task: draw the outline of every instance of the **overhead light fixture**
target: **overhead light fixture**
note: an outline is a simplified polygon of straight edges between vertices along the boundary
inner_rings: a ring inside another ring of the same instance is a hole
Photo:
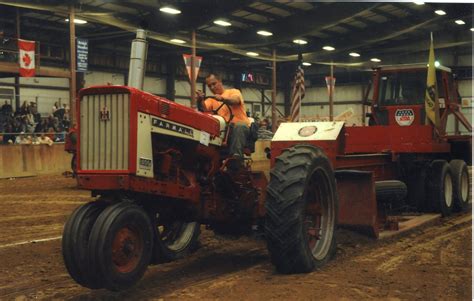
[[[469,28],[471,29],[469,30],[474,32],[474,28]]]
[[[259,56],[259,54],[255,52],[247,52],[246,54],[250,56],[255,56],[253,57],[258,56]]]
[[[172,39],[169,41],[175,43],[179,44],[183,44],[186,42],[184,40],[178,39]]]
[[[436,66],[434,67],[439,67],[441,65],[439,61],[435,61],[434,65]]]
[[[464,21],[459,19],[460,20],[455,20],[455,23],[459,25],[463,25],[466,23]]]
[[[274,34],[268,31],[262,30],[258,31],[257,34],[264,36],[271,36]]]
[[[159,10],[162,12],[175,15],[178,14],[182,13],[181,12],[180,10],[167,6],[163,6],[165,7],[161,7]]]
[[[439,15],[446,15],[446,12],[442,10],[436,10],[435,13]]]
[[[302,65],[307,66],[311,66],[312,64],[308,62],[303,62]]]
[[[381,62],[381,60],[377,58],[371,58],[370,61],[375,62]]]
[[[333,51],[336,49],[334,47],[330,46],[324,46],[321,48],[327,51]]]
[[[84,24],[89,23],[85,20],[75,18],[74,21],[75,24]],[[69,22],[69,19],[65,19],[66,22]]]
[[[227,27],[233,25],[229,22],[224,20],[215,20],[213,23],[220,26]]]
[[[422,1],[414,1],[414,4],[419,5],[423,5],[426,4]]]
[[[355,52],[352,52],[348,54],[351,56],[354,57],[360,57],[360,54]]]
[[[308,43],[306,40],[300,39],[297,39],[293,40],[293,43],[301,45],[304,45]]]

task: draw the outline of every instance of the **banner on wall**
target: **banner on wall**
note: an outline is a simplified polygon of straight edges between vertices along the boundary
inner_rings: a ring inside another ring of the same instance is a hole
[[[326,75],[325,79],[328,91],[328,94],[332,93],[331,92],[331,87],[333,94],[335,91],[335,85],[336,79],[335,77],[327,76]]]
[[[19,59],[19,67],[20,65],[19,73],[21,77],[35,77],[35,41],[30,41],[26,40],[18,39]]]
[[[191,59],[192,55],[187,54],[183,54],[183,58],[185,63],[186,69],[188,73],[189,80],[191,81]],[[197,78],[201,63],[203,58],[200,56],[195,56],[195,81]]]
[[[77,64],[77,72],[86,72],[88,67],[88,40],[86,39],[81,38],[77,38],[76,48]]]

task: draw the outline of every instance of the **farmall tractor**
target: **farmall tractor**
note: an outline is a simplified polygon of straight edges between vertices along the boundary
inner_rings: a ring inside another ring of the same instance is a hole
[[[271,143],[271,170],[269,183],[263,172],[252,171],[251,160],[247,159],[243,168],[230,168],[233,159],[226,154],[226,143],[230,129],[229,122],[214,114],[203,113],[136,89],[123,86],[100,86],[81,90],[77,107],[78,117],[77,180],[79,188],[90,190],[97,199],[76,209],[65,225],[62,243],[64,261],[71,276],[78,283],[91,289],[106,288],[110,290],[126,289],[138,281],[149,265],[178,259],[197,249],[201,224],[220,234],[245,235],[259,230],[264,233],[272,262],[280,273],[309,272],[324,265],[335,252],[335,229],[337,225],[345,225],[365,231],[376,237],[386,224],[390,210],[407,203],[426,211],[437,211],[447,216],[453,210],[465,210],[468,206],[468,175],[464,156],[469,155],[470,136],[446,137],[442,131],[435,131],[431,125],[424,125],[422,94],[402,104],[390,104],[398,98],[386,91],[396,91],[396,84],[388,79],[404,72],[379,70],[374,73],[375,92],[373,97],[371,126],[347,127],[341,122],[284,123],[280,126]],[[445,92],[443,115],[453,111],[459,115],[457,94],[450,83],[450,74],[442,73]]]

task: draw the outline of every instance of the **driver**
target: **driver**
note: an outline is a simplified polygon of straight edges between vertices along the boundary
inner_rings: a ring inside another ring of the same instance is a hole
[[[227,104],[232,110],[233,117],[230,121],[233,127],[229,140],[229,151],[230,155],[239,160],[243,159],[243,150],[245,146],[249,132],[250,121],[247,117],[245,105],[241,92],[237,89],[224,89],[221,79],[216,74],[209,74],[206,78],[206,83],[208,87],[213,93],[215,98],[210,98],[204,99],[204,94],[200,91],[196,92],[202,107],[205,111],[210,111],[218,109],[223,103]],[[230,118],[230,112],[227,106],[223,105],[217,112],[217,114],[223,117],[228,122]]]

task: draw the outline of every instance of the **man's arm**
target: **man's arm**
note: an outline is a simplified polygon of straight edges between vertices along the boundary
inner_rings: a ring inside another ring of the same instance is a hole
[[[227,97],[222,97],[222,95],[215,95],[216,99],[229,105],[238,105],[242,103],[242,96],[240,92],[241,91],[235,90],[235,92],[231,94],[226,96]]]

